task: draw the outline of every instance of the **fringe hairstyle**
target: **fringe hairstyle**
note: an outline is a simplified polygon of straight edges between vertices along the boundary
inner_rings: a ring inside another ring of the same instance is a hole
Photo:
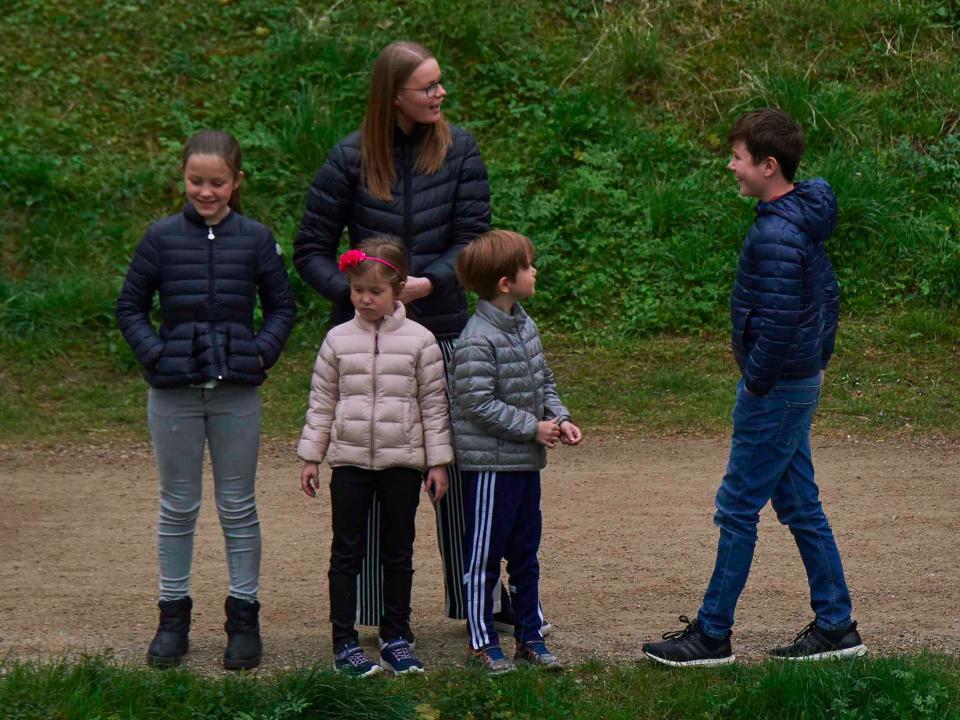
[[[519,271],[531,267],[535,258],[535,251],[532,241],[520,233],[499,229],[493,229],[476,237],[459,254],[455,270],[461,285],[466,289],[476,293],[481,299],[492,300],[497,297],[499,280],[504,277],[514,282]]]
[[[407,41],[397,41],[386,46],[376,60],[373,68],[366,115],[361,125],[362,147],[361,181],[371,195],[382,201],[392,200],[391,190],[396,177],[393,155],[393,145],[397,116],[397,110],[394,100],[400,87],[424,61],[435,56],[420,44]],[[451,140],[450,129],[442,113],[437,123],[426,125],[423,139],[418,148],[415,166],[417,171],[428,175],[436,173],[444,163]]]
[[[221,158],[232,172],[235,178],[239,177],[242,170],[242,152],[238,142],[230,133],[220,130],[206,129],[198,132],[191,136],[185,144],[181,161],[181,170],[185,169],[190,156],[196,154],[204,154],[217,156]],[[232,194],[228,203],[230,208],[237,212],[242,212],[241,208],[238,188]]]
[[[395,266],[397,271],[377,262],[369,262],[361,263],[345,271],[350,279],[363,277],[370,273],[374,274],[392,287],[396,295],[400,294],[407,277],[407,261],[405,248],[400,240],[391,236],[382,235],[369,238],[361,242],[358,246],[367,256],[383,259]]]

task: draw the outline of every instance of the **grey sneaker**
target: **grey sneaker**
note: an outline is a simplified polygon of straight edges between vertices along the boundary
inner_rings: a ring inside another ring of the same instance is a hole
[[[563,669],[563,665],[555,655],[549,651],[544,641],[542,639],[529,641],[523,644],[517,641],[514,663],[534,666],[549,671],[559,671]]]
[[[479,666],[491,675],[499,675],[513,671],[515,667],[512,662],[508,659],[499,645],[488,645],[478,649],[470,648],[470,655],[468,658],[468,665]]]

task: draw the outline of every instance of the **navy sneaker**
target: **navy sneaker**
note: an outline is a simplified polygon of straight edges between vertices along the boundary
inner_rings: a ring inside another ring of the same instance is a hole
[[[796,637],[792,644],[775,648],[769,652],[773,658],[790,661],[861,657],[868,652],[857,630],[857,623],[853,622],[846,628],[835,631],[828,631],[821,628],[814,621],[807,625]]]
[[[468,659],[468,665],[479,666],[491,675],[499,675],[513,671],[515,667],[503,652],[499,645],[488,645],[478,649],[470,648],[470,655]]]
[[[531,665],[549,671],[561,671],[563,667],[557,656],[550,652],[542,639],[527,642],[522,644],[518,641],[516,647],[515,657],[514,659],[517,664]]]
[[[414,634],[408,630],[403,636],[412,650],[416,650],[416,640]],[[385,643],[386,644],[382,636],[378,636],[378,644],[381,648]]]
[[[370,677],[382,673],[382,667],[377,663],[367,658],[356,641],[348,641],[335,652],[334,663],[334,669],[338,672],[355,677]]]
[[[397,675],[409,673],[424,673],[424,666],[413,653],[410,645],[405,638],[399,638],[394,640],[381,644],[380,653],[381,662],[384,667]]]
[[[671,667],[717,666],[730,664],[736,661],[731,649],[730,636],[720,640],[708,636],[700,629],[697,618],[692,621],[682,614],[679,620],[686,624],[686,629],[664,633],[662,642],[646,643],[642,646],[642,650],[651,660]]]

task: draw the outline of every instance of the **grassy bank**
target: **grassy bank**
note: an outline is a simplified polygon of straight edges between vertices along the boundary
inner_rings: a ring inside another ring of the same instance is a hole
[[[357,126],[364,110],[368,71],[380,47],[397,38],[423,39],[437,52],[448,82],[447,116],[475,132],[491,175],[495,223],[529,233],[538,244],[541,283],[534,310],[554,331],[589,339],[603,327],[631,336],[722,328],[737,249],[753,212],[725,171],[727,129],[738,112],[764,104],[781,105],[806,126],[810,148],[801,175],[825,175],[839,192],[841,215],[831,248],[847,310],[869,318],[907,304],[936,311],[960,301],[959,118],[960,8],[945,0],[901,0],[684,2],[511,1],[385,0],[322,3],[264,0],[153,3],[146,0],[14,0],[0,23],[0,267],[0,340],[50,331],[64,337],[91,330],[106,344],[113,343],[112,306],[126,262],[147,223],[180,207],[176,158],[186,135],[203,126],[225,126],[239,137],[247,159],[246,210],[272,227],[288,249],[301,213],[308,183],[333,142]],[[310,314],[322,312],[322,301],[298,282],[298,301]]]
[[[392,680],[351,681],[326,671],[304,669],[264,678],[241,677],[201,678],[184,671],[159,672],[118,666],[100,657],[37,666],[7,665],[0,680],[0,717],[31,718],[132,718],[256,720],[403,718],[434,720],[445,718],[505,719],[510,718],[705,718],[754,719],[832,718],[865,720],[960,717],[960,670],[955,659],[937,656],[920,656],[813,665],[752,665],[714,671],[671,671],[645,664],[617,667],[588,664],[554,677],[527,670],[494,679],[463,669],[440,670],[423,677]]]
[[[725,334],[711,331],[691,336],[660,335],[634,339],[581,341],[569,335],[548,334],[545,340],[563,397],[588,434],[634,431],[645,433],[722,433],[728,431],[737,373]],[[960,342],[960,316],[916,311],[843,324],[817,416],[816,432],[851,434],[856,436],[945,437],[960,440],[960,376],[956,371]],[[112,338],[106,351],[88,337],[40,344],[34,337],[0,348],[0,383],[5,400],[0,405],[0,443],[146,440],[146,386],[131,354],[120,338]],[[302,425],[310,375],[323,328],[304,324],[297,329],[283,358],[263,387],[263,426],[266,437],[293,440]]]

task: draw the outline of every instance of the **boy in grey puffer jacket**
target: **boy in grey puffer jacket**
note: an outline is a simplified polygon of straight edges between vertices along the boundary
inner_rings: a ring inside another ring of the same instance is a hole
[[[499,576],[501,559],[506,559],[514,610],[515,660],[553,670],[560,669],[560,662],[546,647],[540,630],[544,620],[540,611],[538,553],[542,522],[540,507],[540,471],[546,464],[546,450],[561,442],[575,446],[583,438],[560,399],[535,325],[518,302],[535,294],[534,248],[528,238],[513,232],[494,230],[474,239],[458,257],[457,273],[462,285],[480,296],[476,309],[457,342],[450,370],[451,413],[457,461],[462,473],[466,527],[464,539],[466,572],[464,578],[472,659],[493,673],[506,672],[513,667],[502,651],[493,622],[493,591]]]

